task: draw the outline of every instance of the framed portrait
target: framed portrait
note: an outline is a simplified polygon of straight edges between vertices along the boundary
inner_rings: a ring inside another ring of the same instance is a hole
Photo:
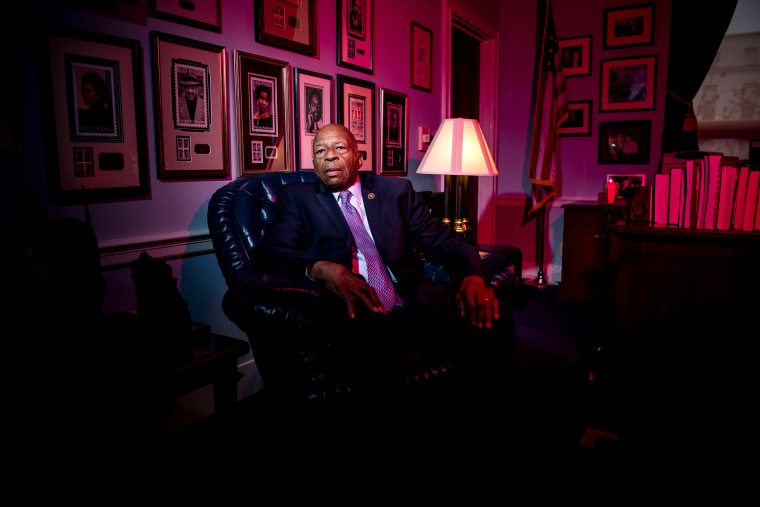
[[[373,74],[373,43],[374,19],[373,10],[374,0],[337,0],[337,21],[338,65],[369,74]]]
[[[611,49],[650,45],[654,44],[654,32],[655,2],[603,9],[603,17],[604,49]]]
[[[293,171],[291,150],[292,142],[290,116],[290,66],[287,62],[236,51],[236,101],[238,106],[237,117],[238,144],[240,175],[277,171]]]
[[[325,125],[334,122],[333,116],[334,106],[334,81],[331,76],[296,68],[293,72],[294,78],[294,112],[296,139],[296,150],[295,165],[297,170],[314,169],[312,158],[312,144],[317,132]]]
[[[409,100],[407,95],[381,88],[379,101],[380,105],[381,145],[379,156],[378,173],[395,176],[407,176],[408,166],[408,146]]]
[[[581,37],[558,39],[559,52],[560,52],[564,77],[587,76],[591,74],[591,35]]]
[[[599,122],[599,141],[598,164],[648,164],[650,159],[651,120],[633,120],[631,121],[619,121]]]
[[[607,59],[601,61],[600,112],[635,110],[653,110],[655,106],[655,98],[656,82],[655,78],[657,57],[652,55],[620,59]]]
[[[374,130],[375,112],[375,83],[339,74],[337,78],[338,93],[337,108],[337,122],[347,127],[356,138],[359,150],[363,158],[363,163],[360,172],[376,172],[372,162],[375,158],[375,135]]]
[[[211,31],[221,34],[221,0],[188,1],[166,0],[149,0],[149,14],[154,17]]]
[[[255,40],[260,43],[314,57],[317,53],[316,0],[254,0],[256,26],[255,33]]]
[[[558,126],[558,136],[591,136],[591,100],[585,100],[583,101],[568,101],[568,119]]]
[[[141,48],[139,41],[87,31],[52,27],[40,41],[40,110],[48,112],[43,118],[43,131],[47,162],[51,201],[56,204],[68,204],[144,198],[149,195],[149,177]]]
[[[154,95],[155,106],[158,166],[158,177],[163,180],[184,179],[213,179],[229,177],[228,105],[226,59],[224,47],[154,31],[152,35]]]
[[[425,27],[415,22],[411,22],[411,52],[410,56],[411,68],[411,76],[411,87],[419,90],[430,92],[432,91],[432,30]]]

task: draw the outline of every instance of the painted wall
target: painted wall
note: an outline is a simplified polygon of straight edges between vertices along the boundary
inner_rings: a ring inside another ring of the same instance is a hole
[[[413,174],[424,154],[416,149],[416,133],[419,126],[437,127],[442,118],[441,76],[443,0],[378,0],[376,8],[374,76],[339,67],[336,62],[336,1],[318,0],[318,55],[314,58],[256,43],[253,0],[222,0],[223,33],[219,34],[147,16],[147,0],[139,0],[135,5],[119,4],[119,16],[37,0],[20,2],[13,20],[18,29],[4,32],[2,50],[18,56],[18,72],[8,73],[21,82],[23,161],[15,162],[2,161],[2,203],[4,226],[19,227],[16,211],[19,190],[35,189],[51,216],[84,217],[82,206],[53,206],[48,203],[40,117],[49,112],[39,110],[34,44],[46,24],[65,25],[138,40],[142,47],[151,197],[146,200],[91,205],[93,224],[101,246],[120,252],[104,259],[104,264],[122,265],[139,254],[144,243],[173,241],[172,245],[149,250],[154,257],[166,256],[194,320],[209,323],[215,332],[243,338],[241,332],[220,312],[224,283],[213,254],[181,258],[197,246],[186,240],[206,233],[206,209],[211,193],[230,180],[160,182],[157,178],[150,37],[153,29],[227,47],[230,97],[234,97],[233,52],[237,50],[287,61],[293,66],[334,76],[344,74],[375,82],[378,86],[410,95],[409,177],[418,190],[437,190],[436,179]],[[664,93],[657,89],[655,111],[599,114],[599,59],[657,54],[657,78],[665,75],[670,1],[657,0],[654,46],[602,51],[602,9],[630,4],[629,0],[554,0],[558,37],[592,36],[592,75],[568,79],[569,100],[592,99],[592,136],[563,139],[560,148],[562,170],[560,197],[551,207],[547,222],[549,272],[551,281],[560,281],[562,220],[561,203],[577,199],[595,199],[607,173],[654,173],[658,162]],[[519,245],[525,253],[525,272],[530,276],[535,256],[535,222],[521,225],[523,204],[530,187],[527,177],[531,129],[537,0],[471,0],[461,3],[482,18],[498,25],[500,39],[498,165],[497,242]],[[596,163],[598,120],[653,119],[651,163],[646,166],[607,166]],[[431,94],[409,88],[409,39],[412,20],[434,30],[433,67],[435,80]],[[128,268],[107,270],[108,291],[106,310],[133,310],[137,307]],[[237,152],[230,149],[231,180],[237,175]],[[236,143],[235,122],[230,123],[230,141]],[[230,110],[234,119],[234,100]]]

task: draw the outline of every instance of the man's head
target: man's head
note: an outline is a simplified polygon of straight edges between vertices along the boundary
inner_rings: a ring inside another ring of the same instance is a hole
[[[181,81],[181,85],[183,86],[186,98],[191,101],[196,99],[198,92],[198,87],[200,86],[200,82],[198,78],[191,74],[187,74]]]
[[[359,152],[355,137],[345,126],[337,124],[329,124],[319,130],[314,139],[313,146],[313,161],[315,172],[324,185],[330,188],[348,187],[354,183],[358,169],[363,165],[363,157]]]

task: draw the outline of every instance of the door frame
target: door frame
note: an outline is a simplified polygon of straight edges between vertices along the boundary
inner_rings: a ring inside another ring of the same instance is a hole
[[[451,113],[451,87],[450,83],[451,69],[451,28],[455,27],[464,31],[480,42],[480,60],[479,121],[492,155],[498,167],[498,80],[498,59],[499,33],[497,28],[456,0],[445,0],[442,24],[442,66],[445,70],[442,85],[442,109],[444,118],[449,118]],[[495,218],[498,175],[497,177],[479,177],[478,183],[477,214],[477,234],[476,243],[493,243],[495,236]]]

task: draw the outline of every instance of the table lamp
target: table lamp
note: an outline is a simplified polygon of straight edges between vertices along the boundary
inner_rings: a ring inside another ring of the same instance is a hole
[[[454,231],[459,232],[464,232],[469,229],[468,220],[464,215],[463,186],[464,176],[495,176],[499,174],[477,120],[460,118],[445,119],[434,136],[431,143],[416,172],[420,174],[440,174],[446,176],[446,181],[444,195],[444,215],[442,222],[451,225],[449,214],[449,196],[451,192],[450,177],[457,176]]]

